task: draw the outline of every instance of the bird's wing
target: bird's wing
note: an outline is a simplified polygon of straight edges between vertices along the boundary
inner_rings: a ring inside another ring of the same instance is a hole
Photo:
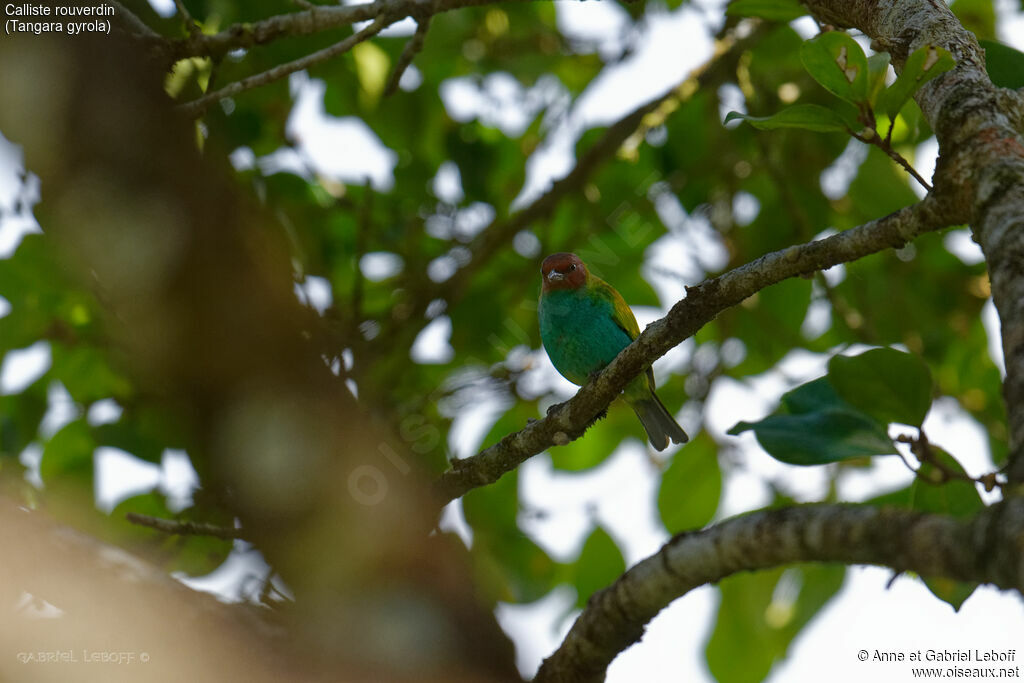
[[[611,303],[612,307],[612,319],[628,336],[631,340],[635,340],[640,334],[640,329],[633,313],[621,295],[610,285],[596,276],[590,275],[590,286],[597,295]]]
[[[635,317],[630,308],[621,295],[610,284],[590,274],[591,286],[598,295],[612,304],[612,317],[614,322],[628,335],[631,340],[635,340],[640,335],[640,329]],[[652,368],[648,367],[646,371],[647,383],[653,393],[655,387],[654,377]]]

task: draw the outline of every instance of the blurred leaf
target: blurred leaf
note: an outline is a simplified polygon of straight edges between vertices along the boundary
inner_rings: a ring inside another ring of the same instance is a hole
[[[994,39],[996,35],[996,19],[995,2],[991,0],[955,0],[950,4],[949,8],[966,29],[973,33],[979,39]]]
[[[773,115],[765,117],[755,117],[736,112],[729,112],[725,119],[725,123],[734,120],[742,120],[761,130],[773,130],[783,128],[799,128],[819,132],[845,132],[847,128],[842,119],[832,110],[815,104],[801,104],[784,109]]]
[[[799,565],[794,567],[731,575],[719,583],[721,597],[715,626],[705,650],[708,666],[717,681],[732,683],[757,683],[765,678],[775,662],[785,657],[792,640],[841,588],[846,569],[839,565]]]
[[[931,405],[932,395],[932,382],[930,370],[917,356],[889,348],[871,349],[854,357],[836,355],[829,361],[828,380],[842,399],[882,423],[900,423],[917,426],[922,424]]]
[[[553,448],[550,452],[555,469],[567,471],[582,471],[596,466],[605,461],[626,438],[646,439],[643,429],[635,415],[622,401],[616,401],[608,408],[608,415],[591,426],[582,437],[564,446]]]
[[[891,58],[889,52],[882,52],[871,55],[867,60],[869,74],[868,101],[873,105],[877,101],[878,95],[886,88],[886,78],[888,74]]]
[[[45,444],[40,465],[40,476],[48,486],[60,480],[77,485],[92,487],[93,467],[93,451],[97,447],[86,419],[81,418],[70,422],[63,427]]]
[[[972,517],[985,507],[975,483],[953,478],[940,484],[935,482],[944,478],[943,474],[935,465],[926,462],[921,464],[917,477],[911,485],[910,494],[912,508],[923,512],[949,515],[963,519]],[[958,611],[963,602],[972,594],[978,584],[954,581],[946,578],[925,577],[924,582],[932,593]],[[930,445],[931,454],[945,469],[964,475],[965,471],[958,461],[950,454],[938,447]]]
[[[783,462],[798,465],[816,465],[858,457],[896,453],[895,447],[889,438],[885,426],[842,400],[827,379],[823,377],[798,387],[783,395],[780,407],[773,415],[754,423],[740,422],[728,431],[734,436],[753,429],[760,445],[773,457]]]
[[[837,96],[851,103],[856,104],[868,102],[868,61],[861,47],[852,37],[841,31],[829,31],[820,34],[801,45],[800,56],[802,63],[812,77],[827,90]]]
[[[756,17],[764,19],[787,22],[803,16],[807,13],[807,9],[796,0],[735,0],[726,7],[726,16],[737,16]]]
[[[625,572],[625,562],[615,542],[605,530],[597,526],[586,539],[576,563],[573,581],[577,591],[576,607],[581,608],[585,606],[588,600],[594,593],[607,587]]]
[[[938,46],[926,45],[915,50],[907,59],[903,69],[894,83],[882,92],[879,104],[879,110],[890,118],[895,118],[908,100],[924,83],[941,74],[954,68],[955,62],[948,51]]]
[[[107,353],[100,349],[81,344],[70,347],[55,342],[51,344],[52,361],[51,374],[60,380],[75,401],[86,404],[108,397],[122,398],[130,394],[132,386],[128,379],[111,368]]]
[[[0,396],[0,455],[16,457],[31,442],[36,439],[39,425],[48,408],[47,389],[49,379],[42,377],[19,394]]]
[[[981,47],[985,50],[986,60],[986,69],[993,84],[1005,88],[1016,89],[1024,87],[1024,53],[1002,43],[992,40],[979,40]]]
[[[706,432],[701,432],[683,449],[675,453],[669,467],[662,475],[657,500],[657,505],[661,521],[670,534],[701,528],[711,521],[718,507],[722,488],[722,476],[717,457],[717,445]]]

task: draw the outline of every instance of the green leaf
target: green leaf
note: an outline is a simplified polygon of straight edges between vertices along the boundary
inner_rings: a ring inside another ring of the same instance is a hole
[[[796,465],[817,465],[860,457],[897,453],[885,427],[869,415],[861,412],[840,398],[826,376],[797,387],[783,395],[780,408],[776,413],[755,423],[741,422],[728,431],[734,436],[753,429],[760,445],[777,460]]]
[[[980,40],[979,42],[986,55],[986,69],[990,78],[995,85],[1006,88],[1015,89],[1024,87],[1024,53],[1004,44],[990,40]]]
[[[796,0],[733,0],[726,9],[726,15],[732,16],[755,17],[770,20],[786,22],[799,18],[807,14],[807,9]]]
[[[576,606],[582,608],[594,593],[608,586],[625,572],[625,562],[620,551],[615,542],[605,530],[598,525],[585,541],[575,565],[573,581],[577,591],[577,599]]]
[[[936,465],[925,462],[921,466],[917,477],[911,485],[910,494],[911,508],[925,512],[949,515],[961,518],[971,518],[985,507],[974,483],[958,479],[950,479],[941,484],[933,483],[944,476]],[[973,593],[978,584],[962,582],[942,577],[922,577],[930,591],[958,611],[963,602]],[[954,457],[942,449],[931,444],[930,453],[945,469],[965,475],[965,470]]]
[[[37,437],[39,425],[48,408],[47,387],[49,379],[44,376],[17,395],[0,396],[0,455],[16,456],[31,442]]]
[[[868,100],[872,105],[876,102],[879,95],[884,89],[887,75],[888,74],[891,57],[888,52],[881,52],[868,57],[869,83]]]
[[[713,517],[720,500],[722,485],[722,477],[717,458],[717,444],[703,431],[684,449],[675,454],[669,467],[662,475],[657,501],[659,515],[666,529],[672,534],[705,526]]]
[[[739,112],[729,112],[725,119],[725,123],[735,120],[743,120],[759,130],[773,130],[783,128],[797,128],[820,132],[847,132],[847,127],[842,118],[834,111],[819,105],[809,104],[801,104],[784,109],[771,116],[763,117],[750,116]]]
[[[932,402],[932,380],[930,371],[926,364],[915,355],[888,348],[879,348],[851,357],[836,355],[830,361],[828,374],[830,382],[841,398],[853,406],[883,423],[899,423],[920,426],[923,422]]]
[[[93,451],[97,447],[86,419],[79,419],[68,423],[55,434],[45,445],[40,466],[40,476],[47,485],[62,480],[91,486],[93,473]]]
[[[950,53],[941,47],[927,45],[918,49],[908,57],[903,69],[896,81],[882,93],[879,102],[879,110],[891,119],[896,117],[906,102],[925,82],[954,67],[955,63]]]
[[[868,99],[868,64],[866,56],[857,42],[846,33],[838,31],[830,31],[821,34],[803,44],[800,50],[800,58],[805,68],[812,77],[828,91],[853,104],[865,103]]]
[[[800,565],[794,567],[733,575],[720,582],[721,600],[714,629],[705,649],[708,666],[715,680],[732,683],[758,683],[764,679],[775,662],[785,657],[790,644],[797,635],[840,589],[845,575],[845,567],[833,565]]]
[[[128,379],[112,369],[106,354],[98,348],[82,344],[68,346],[54,341],[51,345],[52,355],[51,375],[60,380],[75,401],[87,404],[97,400],[110,397],[123,398],[131,392],[132,386]]]

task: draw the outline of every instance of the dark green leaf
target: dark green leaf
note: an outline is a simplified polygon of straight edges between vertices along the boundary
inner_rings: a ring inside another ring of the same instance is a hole
[[[608,586],[625,572],[625,562],[615,542],[605,530],[598,525],[585,541],[575,565],[574,582],[577,592],[576,606],[582,608],[592,594]]]
[[[828,91],[853,104],[865,103],[868,99],[868,62],[863,50],[853,38],[841,31],[828,31],[820,34],[802,45],[800,52],[801,60],[810,75]]]
[[[740,422],[727,433],[736,435],[748,430],[754,430],[758,442],[770,455],[783,462],[798,465],[814,465],[867,456],[897,453],[885,426],[842,400],[824,377],[796,388],[782,396],[780,409],[774,414],[756,423]]]
[[[1024,53],[1004,44],[990,40],[979,40],[980,45],[984,48],[986,56],[986,69],[993,84],[1001,87],[1015,89],[1024,87]]]
[[[942,73],[953,68],[956,64],[949,52],[941,47],[926,45],[916,50],[908,58],[901,73],[894,83],[882,92],[879,103],[879,110],[891,119],[897,116],[905,103],[923,84]]]
[[[731,16],[757,17],[764,19],[787,22],[803,16],[807,13],[807,9],[796,0],[735,0],[726,7],[726,15]]]
[[[761,130],[773,130],[783,128],[797,128],[820,132],[845,132],[847,128],[842,119],[837,113],[820,105],[808,104],[802,104],[790,107],[770,116],[764,117],[751,116],[737,112],[729,112],[725,119],[725,123],[734,120],[742,120]]]
[[[912,508],[924,512],[950,515],[961,518],[971,518],[985,507],[974,483],[955,478],[940,483],[945,477],[940,469],[927,461],[921,465],[918,476],[912,484],[910,494]],[[948,603],[957,611],[965,600],[973,593],[978,584],[955,581],[944,577],[924,577],[925,584],[938,598]],[[930,449],[931,455],[947,470],[963,475],[966,471],[951,454],[931,444]]]
[[[889,348],[879,348],[851,357],[836,355],[829,361],[829,381],[843,399],[858,409],[884,423],[900,423],[918,426],[922,424],[930,407],[932,398],[932,382],[930,370],[917,356]]]

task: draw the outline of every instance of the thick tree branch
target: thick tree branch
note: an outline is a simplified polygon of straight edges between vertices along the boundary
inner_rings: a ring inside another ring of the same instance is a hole
[[[658,358],[715,318],[719,313],[767,287],[790,277],[804,275],[890,248],[899,248],[922,233],[961,223],[966,218],[932,197],[882,218],[823,239],[777,251],[688,289],[687,297],[674,305],[667,316],[649,325],[644,332],[593,380],[586,385],[570,400],[551,411],[546,418],[534,422],[474,456],[453,463],[453,467],[434,483],[440,500],[445,503],[476,487],[492,483],[530,457],[554,445],[563,445],[580,436],[585,428],[621,391],[629,381]]]
[[[758,570],[800,562],[831,562],[888,566],[898,572],[913,571],[925,576],[993,584],[1001,588],[1024,591],[1024,500],[1016,499],[988,508],[972,519],[963,520],[941,515],[928,515],[901,508],[880,508],[858,505],[810,505],[754,512],[702,530],[677,535],[656,554],[634,566],[608,588],[593,595],[558,650],[544,662],[535,679],[535,683],[603,681],[606,668],[616,655],[643,637],[644,625],[672,601],[696,588],[741,571]]]
[[[834,25],[857,27],[890,52],[894,66],[899,70],[910,52],[929,43],[949,50],[957,62],[956,68],[926,83],[914,96],[938,138],[940,153],[934,180],[936,190],[962,214],[966,215],[984,252],[989,270],[993,298],[1001,320],[1003,348],[1007,374],[1004,389],[1010,435],[1010,465],[1007,472],[1012,483],[1024,484],[1024,140],[1019,132],[1024,115],[1020,98],[992,84],[985,69],[984,53],[973,36],[960,23],[944,3],[924,0],[809,0],[805,3],[818,18]]]

